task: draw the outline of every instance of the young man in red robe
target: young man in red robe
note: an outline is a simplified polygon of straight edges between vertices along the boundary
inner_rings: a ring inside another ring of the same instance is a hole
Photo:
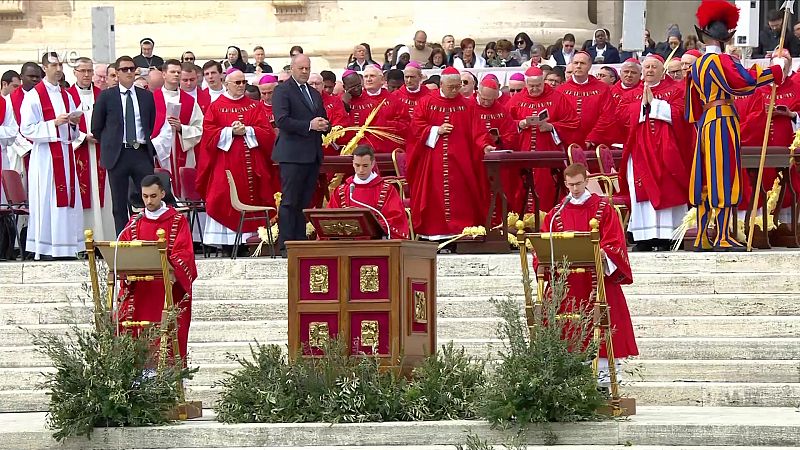
[[[449,67],[442,72],[439,92],[433,92],[421,100],[415,108],[411,129],[414,134],[408,143],[407,176],[410,185],[413,228],[418,235],[429,240],[442,240],[462,233],[464,228],[484,224],[486,220],[488,208],[488,191],[487,178],[483,162],[484,153],[495,149],[483,124],[479,123],[475,111],[475,101],[464,97],[460,94],[461,78],[457,69]]]
[[[357,202],[366,204],[380,211],[383,217],[376,216],[376,220],[391,239],[409,239],[410,234],[407,215],[396,187],[384,182],[383,178],[374,172],[375,158],[373,149],[367,145],[360,145],[353,151],[353,165],[355,174],[337,187],[331,195],[328,205],[329,208],[365,208]]]
[[[580,120],[580,125],[575,131],[562,137],[566,146],[575,143],[585,148],[595,144],[611,144],[620,139],[613,130],[618,129],[613,119],[614,109],[614,102],[608,85],[590,74],[592,63],[592,58],[587,52],[577,52],[571,64],[573,68],[572,76],[557,88],[559,92],[567,96],[573,103]],[[597,126],[603,123],[608,123],[603,128]]]
[[[173,269],[174,279],[172,290],[173,303],[178,312],[177,321],[177,334],[180,356],[184,365],[186,364],[188,336],[191,320],[192,294],[192,283],[198,276],[194,257],[192,235],[187,219],[172,207],[164,204],[165,187],[158,176],[150,175],[143,178],[141,183],[142,197],[145,207],[142,212],[132,217],[120,235],[119,241],[132,241],[137,240],[158,241],[157,232],[160,228],[166,232],[167,255],[169,262]],[[148,321],[160,328],[165,301],[164,283],[162,279],[151,281],[124,282],[120,291],[120,303],[115,313],[117,321]],[[140,326],[127,329],[138,335]]]
[[[521,151],[553,151],[564,148],[566,136],[575,135],[580,124],[580,120],[570,99],[562,93],[546,84],[543,71],[536,67],[530,67],[525,73],[525,88],[513,97],[510,104],[511,117],[515,120],[520,134],[519,147]],[[556,178],[551,169],[545,168],[534,169],[534,182],[540,210],[547,211],[555,205],[557,193]],[[533,212],[533,199],[523,199],[521,190],[514,199],[518,213]],[[547,118],[539,121],[539,115],[546,113]]]
[[[378,67],[370,65],[363,70],[363,87],[359,76],[356,72],[346,73],[343,77],[345,92],[342,97],[345,106],[349,111],[353,126],[361,126],[365,124],[368,117],[375,108],[385,99],[385,102],[370,124],[370,126],[396,135],[405,139],[410,119],[404,106],[392,96],[383,86],[383,75]],[[370,133],[365,133],[364,141],[373,147],[376,153],[390,153],[403,145]],[[353,134],[349,133],[345,138],[345,143],[351,138]]]
[[[633,251],[669,250],[672,244],[670,240],[675,229],[681,224],[687,208],[693,134],[690,126],[684,118],[684,92],[679,83],[668,81],[664,76],[665,68],[663,58],[656,54],[648,54],[643,63],[644,83],[624,96],[619,107],[620,120],[626,124],[629,135],[624,147],[620,168],[620,178],[621,194],[631,196],[631,212],[627,230],[631,233],[636,244]]]
[[[202,79],[202,69],[190,62],[181,62],[180,89],[188,94],[195,99],[202,113],[205,114],[206,111],[211,102],[211,98],[208,90],[198,87],[198,79]]]
[[[800,127],[800,86],[796,74],[790,74],[791,68],[787,64],[784,68],[784,82],[776,88],[775,106],[769,132],[768,146],[788,147],[792,143],[795,133]],[[752,95],[741,99],[742,108],[738,109],[741,119],[742,146],[761,146],[762,144],[771,92],[771,86],[762,86]],[[739,219],[744,220],[746,212],[750,209],[752,200],[752,180],[747,170],[742,170],[742,198],[738,208]],[[782,223],[789,223],[791,219],[791,196],[788,191],[784,196],[778,220]],[[762,180],[762,187],[769,192],[772,187],[777,174],[777,169],[765,167]],[[800,190],[800,177],[795,167],[792,167],[790,176],[796,192]],[[792,58],[787,50],[783,48],[779,55],[777,51],[773,57]],[[763,206],[760,201],[759,208]]]
[[[603,259],[605,296],[609,308],[610,324],[617,377],[622,374],[621,363],[624,358],[638,355],[638,350],[624,293],[621,286],[633,283],[632,272],[628,257],[625,236],[617,213],[607,200],[587,190],[587,169],[581,164],[572,164],[565,169],[564,174],[565,183],[570,192],[563,205],[555,207],[546,216],[542,224],[542,232],[551,232],[550,225],[553,221],[552,232],[577,231],[591,231],[590,220],[595,219],[599,220],[600,236],[600,245]],[[592,273],[573,273],[568,276],[567,281],[569,287],[567,297],[575,299],[575,307],[584,311],[591,311],[593,307],[592,298]],[[600,348],[600,360],[598,365],[601,385],[608,386],[608,362],[604,342]],[[571,313],[569,302],[563,302],[561,308],[561,314]],[[534,269],[539,261],[534,260]]]
[[[407,108],[409,117],[413,117],[413,112],[416,105],[420,99],[427,95],[430,95],[430,90],[426,89],[421,85],[423,77],[421,70],[421,66],[417,63],[413,61],[407,64],[403,70],[404,76],[404,85],[399,89],[393,93],[393,96]]]
[[[270,125],[262,102],[249,99],[244,94],[246,84],[245,75],[240,71],[234,71],[227,76],[225,82],[226,92],[210,105],[203,123],[203,139],[199,147],[201,151],[199,160],[197,189],[206,202],[206,218],[204,232],[204,244],[219,246],[233,246],[240,219],[240,213],[231,206],[229,185],[225,171],[231,171],[239,199],[245,204],[261,206],[275,206],[274,193],[280,190],[280,177],[271,162],[271,154],[276,135]],[[261,226],[268,224],[252,220],[243,223],[243,242]]]

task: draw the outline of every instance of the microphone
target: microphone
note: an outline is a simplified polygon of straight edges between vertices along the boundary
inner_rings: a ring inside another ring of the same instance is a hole
[[[553,226],[555,218],[564,208],[569,202],[572,198],[571,193],[568,193],[556,211],[552,216],[550,221],[549,228],[550,232],[549,237],[550,248],[551,254],[550,253],[551,263],[551,275],[555,269],[554,243],[553,234]]]
[[[376,213],[381,217],[384,222],[386,226],[387,234],[387,239],[391,239],[391,232],[390,227],[388,221],[384,215],[377,209],[371,206],[364,203],[358,201],[353,198],[355,188],[355,184],[350,184],[349,189],[349,197],[350,201],[359,205],[367,208]]]

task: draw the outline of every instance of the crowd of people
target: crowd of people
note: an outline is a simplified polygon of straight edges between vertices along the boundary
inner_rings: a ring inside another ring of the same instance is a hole
[[[678,25],[669,25],[664,42],[655,43],[646,31],[644,51],[632,55],[612,45],[609,30],[597,29],[590,40],[579,42],[570,32],[548,47],[533,42],[527,33],[488,43],[480,54],[473,39],[444,36],[440,44],[429,42],[425,31],[416,31],[411,44],[386,49],[382,62],[375,62],[367,42],[356,45],[341,77],[330,71],[312,72],[301,46],[291,47],[292,64],[275,70],[266,60],[263,46],[254,47],[251,59],[241,47],[229,46],[224,58],[198,65],[193,51],[166,60],[154,54],[154,40],[144,37],[136,57],[123,56],[107,66],[79,57],[72,66],[76,82],[71,86],[65,81],[63,60],[53,51],[2,76],[2,168],[17,170],[26,180],[30,211],[24,248],[37,259],[72,258],[83,249],[83,229],[93,228],[98,239],[113,239],[126,228],[133,206],[141,207],[140,180],[156,171],[169,174],[167,199],[199,195],[207,206],[193,237],[207,245],[229,248],[235,243],[240,214],[231,207],[226,171],[230,171],[243,203],[276,207],[276,193],[292,188],[288,180],[302,175],[285,173],[283,160],[291,162],[291,150],[273,153],[298,125],[285,117],[287,105],[275,106],[275,89],[290,80],[300,87],[307,105],[320,111],[300,134],[316,131],[325,136],[354,127],[365,127],[360,156],[388,153],[401,148],[406,154],[411,227],[421,239],[442,240],[486,221],[490,193],[482,156],[487,152],[561,150],[575,144],[588,150],[602,144],[622,146],[619,191],[631,201],[628,229],[640,251],[665,249],[690,205],[690,179],[696,168],[696,129],[689,119],[685,78],[690,78],[705,50],[695,35],[683,38]],[[786,63],[770,133],[770,145],[788,146],[797,127],[800,92]],[[737,99],[742,143],[759,143],[766,121],[767,87]],[[564,191],[557,173],[537,168],[533,175],[541,211],[557,205]],[[507,170],[503,182],[511,212],[532,212],[532,198],[524,196],[521,175]],[[298,198],[285,195],[281,210],[322,204],[320,197],[307,191],[320,188],[314,179]],[[327,140],[323,154],[335,154],[356,135],[352,130]],[[519,67],[504,81],[489,73],[475,73],[474,68]],[[408,236],[406,216],[391,212],[396,236]],[[785,50],[767,56],[782,59],[791,57],[798,39],[790,33]],[[300,224],[290,223],[281,238],[302,238]],[[744,206],[749,195],[745,173],[738,174]],[[245,238],[255,232],[256,222],[244,223]],[[345,183],[376,183],[368,175]],[[425,68],[443,69],[439,75],[424,76]],[[770,14],[768,31],[781,29]],[[775,173],[767,173],[764,186],[771,186]],[[245,74],[256,74],[249,83]]]

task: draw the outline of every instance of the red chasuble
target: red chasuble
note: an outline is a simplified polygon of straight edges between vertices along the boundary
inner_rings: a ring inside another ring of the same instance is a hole
[[[496,101],[488,108],[481,105],[474,99],[474,110],[478,122],[490,136],[494,147],[505,150],[518,150],[519,142],[516,124],[512,119],[507,108]],[[501,180],[504,192],[511,193],[520,191],[522,187],[518,169],[509,168],[501,170]],[[497,200],[494,215],[493,226],[503,222],[501,203]],[[509,211],[519,212],[521,210],[510,208],[518,204],[509,197]]]
[[[211,98],[208,89],[202,89],[198,87],[196,90],[197,96],[196,100],[203,114],[205,114],[211,102]]]
[[[592,193],[590,197],[585,203],[579,205],[568,203],[554,219],[553,231],[590,231],[590,219],[597,218],[600,223],[601,248],[607,256],[617,267],[613,274],[604,276],[604,283],[606,298],[610,311],[610,325],[613,330],[612,339],[615,359],[639,355],[626,300],[621,285],[632,283],[632,273],[628,257],[625,236],[617,213],[606,200]],[[568,297],[576,299],[575,306],[590,312],[593,306],[590,296],[592,289],[593,273],[573,273],[568,276],[567,281],[569,286]],[[542,231],[547,233],[556,207],[547,214],[542,224]],[[562,306],[560,313],[569,313],[569,305],[566,301]],[[605,346],[603,343],[600,350],[601,357],[606,357]],[[534,269],[538,263],[534,258]]]
[[[202,157],[198,157],[198,191],[206,201],[206,211],[209,216],[229,229],[236,230],[239,224],[240,214],[231,207],[230,191],[225,171],[230,170],[235,181],[239,199],[245,204],[261,206],[275,206],[274,193],[280,190],[280,180],[278,172],[271,163],[271,155],[275,138],[275,134],[268,122],[263,103],[243,97],[235,101],[223,95],[210,105],[203,123],[203,136],[199,146]],[[245,141],[245,136],[232,135],[232,143],[228,151],[219,148],[218,144],[222,130],[238,120],[246,126],[253,127],[258,144],[256,148],[248,148]],[[256,221],[245,221],[243,232],[255,232],[260,224]]]
[[[389,224],[392,239],[410,239],[409,226],[404,207],[396,188],[384,182],[381,176],[377,176],[367,184],[354,184],[352,176],[347,179],[345,183],[338,186],[332,194],[328,204],[328,208],[362,208],[364,207],[350,200],[350,186],[354,185],[353,199],[374,207],[384,215]],[[381,217],[376,215],[376,220],[386,233],[386,225]]]
[[[611,87],[611,95],[617,105],[618,105],[622,97],[629,92],[633,90],[642,86],[642,82],[640,79],[634,86],[630,87],[625,87],[621,81],[619,81]]]
[[[431,95],[431,91],[427,89],[424,85],[420,85],[418,91],[414,93],[408,91],[407,87],[404,85],[391,94],[398,101],[408,110],[408,114],[410,118],[413,117],[413,112],[415,107],[419,100],[426,96]]]
[[[534,97],[530,95],[526,89],[516,94],[512,99],[510,105],[511,116],[517,123],[527,117],[535,116],[546,109],[549,117],[548,122],[553,126],[562,142],[560,146],[556,144],[552,133],[539,131],[539,127],[527,127],[521,131],[519,139],[519,147],[521,151],[554,151],[565,147],[568,136],[572,136],[577,132],[580,122],[579,118],[572,103],[566,96],[545,84],[543,91],[539,96]],[[534,183],[537,195],[540,201],[540,209],[547,211],[555,205],[557,193],[557,180],[550,169],[546,168],[534,169]],[[519,208],[517,212],[524,208],[526,212],[531,212],[532,205],[525,204],[526,200],[521,197],[521,191],[515,201]]]
[[[263,102],[262,102],[264,109],[266,113],[267,120],[272,129],[274,130],[276,129],[273,110],[271,104],[267,104]]]
[[[98,170],[98,180],[99,186],[92,186],[91,179],[91,175],[89,143],[85,140],[75,151],[76,168],[78,184],[84,208],[88,209],[91,204],[91,195],[92,189],[99,189],[99,195],[100,207],[104,206],[105,187],[106,171],[100,164],[100,144],[99,139],[96,145],[96,160],[95,164]],[[66,90],[71,96],[76,107],[80,107],[81,101],[77,85],[74,85]],[[85,134],[89,133],[84,115],[80,117],[79,130]],[[93,84],[92,86],[94,101],[96,102],[100,94],[101,90]]]
[[[767,110],[771,93],[771,86],[761,86],[753,95],[737,100],[736,106],[741,118],[741,126],[742,146],[761,146],[766,125]],[[800,82],[795,74],[791,74],[776,90],[775,106],[784,106],[790,111],[800,113]],[[768,146],[774,146],[787,147],[793,142],[794,134],[790,117],[773,115],[769,130]],[[752,194],[751,184],[754,182],[747,171],[742,170],[742,188],[743,196],[739,206],[742,210],[747,209],[751,202]],[[777,176],[777,169],[765,167],[762,179],[762,185],[767,192],[772,188],[774,180]],[[796,191],[800,191],[800,176],[797,172],[796,167],[791,168],[791,179]],[[782,207],[789,207],[791,203],[791,196],[787,194],[784,198]]]
[[[181,137],[180,133],[174,132],[174,139],[173,152],[171,156],[170,161],[172,167],[168,168],[171,174],[171,183],[175,194],[180,196],[182,192],[179,173],[179,169],[186,166],[187,156],[182,148]],[[160,133],[167,119],[166,103],[162,89],[157,89],[153,94],[156,112],[155,121],[151,138],[157,137]],[[191,119],[194,106],[195,100],[192,96],[182,90],[178,89],[180,107],[179,120],[181,124],[188,125]]]
[[[16,121],[18,128],[21,121],[21,104],[24,98],[26,91],[20,86],[10,93],[9,96],[13,110]],[[26,174],[29,170],[30,152],[29,152],[23,156],[23,164]],[[28,138],[24,138],[30,142],[31,142]]]
[[[576,109],[580,122],[579,128],[573,132],[561,137],[566,146],[575,143],[583,147],[591,132],[600,132],[599,134],[591,133],[598,140],[591,142],[613,144],[614,138],[606,134],[611,130],[604,129],[600,130],[595,129],[595,125],[601,121],[601,117],[613,114],[614,102],[608,85],[593,76],[589,76],[586,84],[577,84],[572,77],[555,89],[569,98]]]
[[[340,97],[328,94],[324,90],[321,95],[323,100],[323,105],[326,111],[331,127],[338,126],[345,128],[353,125],[352,119],[346,110],[343,102]],[[333,145],[323,147],[324,155],[333,156],[341,154]],[[354,135],[351,133],[347,133],[335,142],[340,146],[345,146]],[[318,205],[318,202],[313,203]]]
[[[459,95],[451,99],[445,98],[438,92],[434,92],[417,103],[412,121],[413,139],[408,141],[407,176],[410,186],[413,227],[418,234],[430,236],[460,234],[464,228],[485,224],[488,207],[488,185],[483,160],[483,148],[491,143],[483,125],[477,121],[477,116],[473,110],[475,101]],[[448,123],[454,125],[450,135],[439,135],[435,147],[430,149],[426,144],[432,127]]]
[[[192,235],[187,219],[171,207],[167,207],[167,211],[155,220],[147,218],[143,212],[132,217],[120,237],[120,241],[144,240],[149,241],[157,240],[157,229],[163,229],[166,233],[168,259],[174,271],[175,281],[172,289],[173,301],[179,312],[177,319],[178,328],[177,333],[180,355],[185,365],[189,329],[191,320],[192,284],[197,275],[193,249]],[[165,299],[163,279],[151,281],[139,281],[123,284],[120,294],[120,302],[117,312],[118,321],[148,321],[156,323],[161,322]],[[140,329],[135,328],[131,330],[137,335]]]
[[[654,98],[670,103],[672,124],[648,117],[640,124],[639,119],[642,109],[643,84],[628,93],[622,98],[619,109],[620,121],[629,131],[619,168],[620,184],[621,195],[630,195],[627,177],[628,159],[632,157],[637,201],[650,201],[655,209],[664,209],[686,204],[688,200],[689,179],[693,146],[691,127],[684,117],[684,92],[677,83],[666,83],[662,82],[651,88]]]
[[[409,117],[402,105],[390,95],[386,89],[381,89],[380,94],[372,96],[363,90],[361,96],[352,98],[350,104],[350,115],[353,126],[362,126],[372,111],[385,99],[386,102],[369,125],[394,134],[405,139],[409,123]],[[376,153],[390,153],[397,148],[402,148],[402,145],[366,132],[361,142],[371,145]],[[345,143],[353,137],[353,133],[347,133]]]

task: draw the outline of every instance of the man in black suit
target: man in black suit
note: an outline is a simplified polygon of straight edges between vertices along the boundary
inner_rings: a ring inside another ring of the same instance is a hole
[[[305,226],[306,222],[302,210],[309,205],[316,188],[323,156],[322,149],[322,133],[328,130],[330,126],[321,96],[318,91],[307,84],[310,73],[310,59],[301,53],[292,58],[291,69],[291,78],[275,87],[272,102],[275,124],[280,131],[273,150],[272,158],[280,167],[282,195],[279,214],[279,243],[282,255],[286,256],[285,241],[292,240],[306,240]]]
[[[133,86],[136,68],[133,59],[128,56],[122,56],[115,62],[119,84],[103,91],[96,102],[92,118],[91,132],[100,142],[101,148],[100,163],[107,171],[112,196],[114,221],[117,233],[121,232],[127,223],[130,215],[129,190],[129,179],[133,179],[134,185],[138,188],[143,177],[154,173],[154,149],[150,140],[155,122],[155,106],[152,92]]]

